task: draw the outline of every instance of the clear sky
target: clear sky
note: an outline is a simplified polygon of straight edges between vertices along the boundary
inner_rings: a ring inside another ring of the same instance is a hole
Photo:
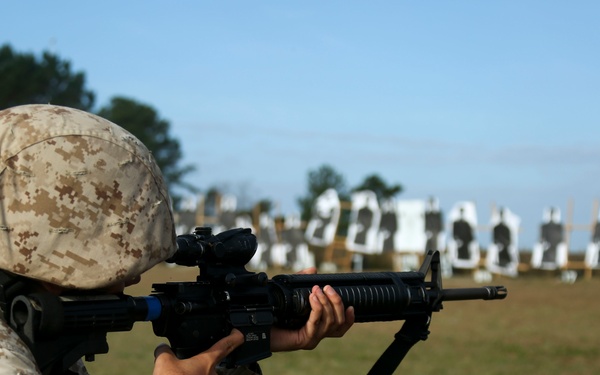
[[[86,72],[87,86],[97,94],[96,106],[105,105],[112,96],[123,95],[153,106],[172,125],[172,135],[180,140],[185,156],[184,164],[195,164],[198,170],[187,179],[201,189],[216,185],[255,199],[268,198],[279,204],[279,213],[297,212],[296,199],[306,193],[307,172],[327,163],[344,176],[351,188],[368,175],[376,172],[388,182],[405,186],[399,199],[437,197],[446,213],[456,201],[476,201],[480,224],[489,223],[491,205],[507,206],[522,219],[521,246],[530,248],[537,237],[544,207],[558,206],[566,219],[569,199],[573,202],[573,223],[589,224],[594,216],[594,200],[600,196],[600,1],[300,1],[3,1],[0,14],[0,44],[9,43],[18,51],[39,54],[46,49],[71,62],[73,70]],[[590,234],[586,232],[574,232],[574,247],[584,247]],[[490,235],[481,233],[483,243]]]

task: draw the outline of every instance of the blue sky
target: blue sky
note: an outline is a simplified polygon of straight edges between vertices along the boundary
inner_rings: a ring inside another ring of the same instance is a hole
[[[536,238],[544,207],[558,206],[566,219],[569,199],[573,201],[573,223],[589,225],[593,216],[593,201],[600,197],[600,31],[598,20],[600,5],[597,1],[314,1],[292,2],[270,1],[101,1],[24,1],[3,3],[0,18],[0,44],[10,43],[15,50],[39,54],[46,49],[71,62],[74,70],[86,73],[87,86],[97,94],[97,107],[105,105],[111,96],[123,95],[151,105],[172,125],[172,134],[181,141],[186,163],[198,168],[187,180],[202,189],[217,185],[252,199],[270,198],[279,204],[281,214],[297,211],[296,199],[306,193],[307,172],[327,163],[346,177],[349,187],[359,184],[368,174],[377,173],[390,183],[401,183],[405,189],[399,198],[410,199],[436,195],[447,212],[456,201],[471,200],[477,202],[479,222],[487,225],[492,204],[508,207],[522,218],[521,245],[528,248]],[[584,247],[590,233],[574,232],[573,247]],[[481,233],[482,243],[490,235]]]

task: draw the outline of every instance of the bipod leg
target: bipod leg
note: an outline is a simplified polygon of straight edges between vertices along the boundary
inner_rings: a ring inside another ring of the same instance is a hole
[[[431,314],[425,314],[416,316],[406,319],[400,330],[394,335],[394,340],[369,371],[368,375],[392,375],[395,370],[409,351],[417,342],[427,340],[429,333],[429,327],[431,319]]]

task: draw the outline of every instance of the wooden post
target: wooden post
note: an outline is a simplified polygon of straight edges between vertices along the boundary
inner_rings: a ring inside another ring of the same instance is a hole
[[[352,254],[346,247],[345,243],[346,237],[340,236],[337,234],[339,227],[340,222],[339,220],[336,227],[336,233],[333,242],[325,247],[324,252],[324,257],[323,261],[340,265],[338,262],[335,262],[335,249],[342,249],[343,253],[341,265],[343,267],[348,267],[349,263],[351,263]],[[351,210],[351,202],[344,201],[340,201],[340,219],[341,221],[342,215],[343,210]],[[347,260],[350,259],[350,262]]]
[[[590,234],[591,234],[590,238],[593,236],[593,232],[598,221],[598,201],[596,198],[593,203],[592,213],[592,217],[590,229]],[[593,271],[591,267],[589,267],[586,263],[584,271],[584,278],[587,280],[591,280],[593,273]]]
[[[572,221],[573,203],[571,198],[568,205],[568,221],[565,227],[566,232],[565,237],[565,241],[567,244],[568,252],[570,249],[570,241],[571,233],[576,230],[588,231],[592,234],[596,223],[598,219],[597,215],[598,209],[598,201],[594,200],[592,211],[592,217],[591,224],[573,224]],[[567,260],[567,266],[563,269],[579,269],[583,270],[585,279],[590,280],[592,276],[593,270],[583,261],[571,261]]]
[[[195,225],[198,226],[205,226],[205,199],[204,195],[198,195],[198,201],[196,206],[195,221]]]
[[[571,232],[575,229],[572,222],[573,218],[573,200],[569,198],[567,205],[567,214],[565,220],[565,241],[567,248],[567,261],[566,265],[561,270],[565,270],[569,268],[571,262],[569,262],[570,244]]]

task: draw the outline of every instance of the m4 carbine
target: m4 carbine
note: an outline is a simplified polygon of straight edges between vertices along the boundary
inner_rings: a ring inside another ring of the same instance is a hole
[[[316,274],[295,274],[277,275],[271,279],[263,272],[249,272],[245,267],[255,253],[257,246],[256,238],[249,229],[235,229],[212,235],[210,228],[199,227],[191,234],[177,236],[178,251],[168,262],[186,266],[197,266],[201,270],[195,281],[153,284],[153,292],[148,296],[87,296],[57,297],[47,294],[20,295],[13,299],[10,312],[10,324],[30,346],[44,374],[62,371],[83,356],[92,361],[95,354],[107,353],[106,332],[130,330],[136,321],[152,321],[154,334],[168,338],[172,349],[179,358],[187,358],[204,351],[236,327],[245,335],[245,342],[226,359],[226,365],[231,366],[252,363],[270,356],[270,331],[273,326],[292,329],[298,328],[305,324],[310,314],[309,294],[314,285],[333,287],[341,297],[345,306],[354,306],[355,322],[405,321],[395,340],[374,366],[370,374],[392,373],[414,343],[427,338],[432,313],[442,309],[442,302],[478,299],[488,300],[506,298],[507,290],[501,286],[454,289],[442,289],[439,251],[428,251],[420,270],[413,272],[375,272]]]

